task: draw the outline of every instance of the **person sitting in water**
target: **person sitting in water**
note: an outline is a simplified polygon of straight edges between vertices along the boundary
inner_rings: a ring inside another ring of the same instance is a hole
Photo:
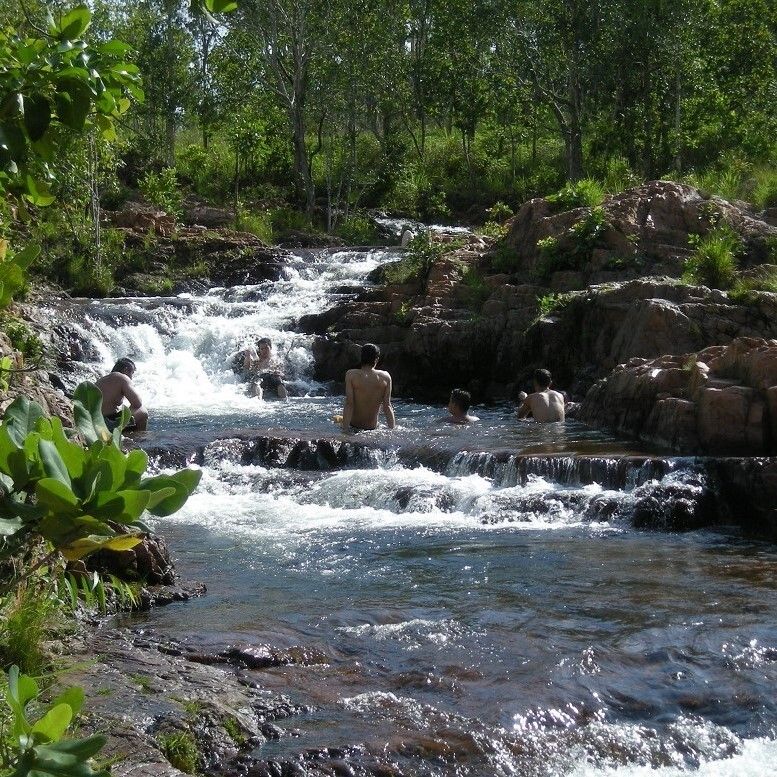
[[[283,377],[279,362],[272,352],[272,343],[269,338],[265,337],[258,339],[256,347],[250,346],[242,350],[235,355],[232,364],[233,371],[245,379],[249,380],[251,385],[251,393],[261,399],[264,391],[273,391],[280,399],[288,399],[288,392],[283,382]]]
[[[393,429],[396,423],[394,412],[391,402],[392,380],[388,372],[376,369],[381,354],[378,346],[368,343],[361,348],[360,368],[347,371],[345,380],[346,394],[341,427],[346,434],[354,431],[373,430],[377,428],[379,410],[383,409],[388,428]]]
[[[463,425],[470,424],[479,420],[478,417],[467,414],[471,405],[471,397],[470,393],[462,389],[454,389],[451,393],[447,408],[449,415],[442,420],[447,423],[459,425]]]
[[[118,360],[109,374],[99,378],[96,382],[97,387],[101,390],[103,398],[101,411],[107,427],[112,430],[118,426],[125,401],[130,405],[131,417],[125,429],[133,429],[139,431],[146,431],[148,422],[148,412],[143,406],[142,401],[132,385],[132,379],[136,370],[136,364],[130,359],[125,357]]]
[[[523,391],[519,398],[521,403],[517,411],[518,419],[525,419],[530,413],[536,421],[545,423],[550,422],[559,422],[565,420],[564,396],[560,392],[550,389],[552,381],[550,371],[543,369],[538,369],[534,374],[534,393],[527,395]]]

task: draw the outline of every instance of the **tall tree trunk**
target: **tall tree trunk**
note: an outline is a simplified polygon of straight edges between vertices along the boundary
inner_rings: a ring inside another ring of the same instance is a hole
[[[311,216],[315,203],[315,192],[310,170],[306,141],[306,126],[304,112],[304,105],[298,101],[292,108],[292,124],[294,156],[295,183],[300,201],[305,203],[306,212]]]

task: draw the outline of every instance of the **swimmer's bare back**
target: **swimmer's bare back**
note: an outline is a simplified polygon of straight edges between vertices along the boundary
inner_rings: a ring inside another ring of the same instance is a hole
[[[395,424],[393,409],[390,401],[392,384],[389,372],[364,367],[350,370],[346,373],[346,406],[343,423],[349,427],[369,430],[377,428],[379,411],[383,407],[389,429],[393,428]]]

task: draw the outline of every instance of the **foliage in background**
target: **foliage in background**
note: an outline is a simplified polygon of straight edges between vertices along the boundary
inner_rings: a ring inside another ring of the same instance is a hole
[[[182,193],[178,182],[176,169],[172,167],[167,167],[158,172],[148,171],[139,182],[139,190],[148,202],[172,216],[179,219],[182,214]]]

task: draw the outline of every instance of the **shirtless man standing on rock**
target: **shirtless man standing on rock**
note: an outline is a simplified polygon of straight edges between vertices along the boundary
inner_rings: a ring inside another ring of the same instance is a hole
[[[527,396],[522,392],[522,403],[519,407],[517,413],[519,419],[526,418],[530,413],[536,421],[545,423],[550,422],[561,422],[565,420],[564,396],[559,392],[549,389],[552,381],[550,371],[543,369],[538,369],[534,374],[534,393]]]
[[[391,401],[392,381],[389,372],[375,369],[381,355],[378,346],[369,343],[362,346],[360,365],[359,369],[351,369],[345,374],[346,396],[342,420],[342,428],[345,433],[366,430],[377,429],[379,412],[382,406],[389,430],[395,428],[395,417]]]
[[[97,387],[101,390],[103,396],[102,413],[109,430],[115,429],[119,422],[125,399],[128,401],[131,413],[131,420],[126,428],[141,431],[146,431],[148,422],[148,413],[142,405],[142,401],[132,385],[132,378],[136,370],[136,366],[132,360],[126,357],[118,360],[109,374],[99,378],[96,382]]]

